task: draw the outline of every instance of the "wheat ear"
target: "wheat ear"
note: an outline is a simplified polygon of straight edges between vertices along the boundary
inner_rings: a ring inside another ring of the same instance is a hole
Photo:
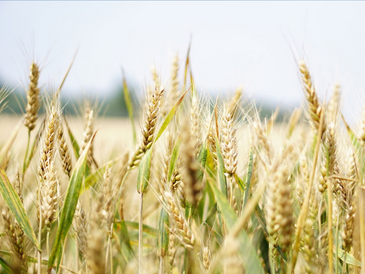
[[[179,98],[180,97],[179,86],[178,72],[179,68],[179,59],[177,54],[176,54],[173,60],[172,66],[171,69],[171,80],[169,96],[168,103],[165,104],[164,109],[164,115],[170,111],[171,105],[174,105]]]
[[[143,156],[148,149],[152,146],[154,139],[154,134],[159,114],[161,100],[164,93],[164,88],[156,88],[148,105],[148,109],[146,115],[144,126],[142,129],[142,141],[137,148],[131,159],[129,163],[129,169],[132,169],[138,166]]]
[[[37,119],[38,112],[40,107],[39,98],[40,88],[38,87],[38,83],[40,72],[40,70],[37,64],[33,61],[30,67],[30,73],[29,75],[30,81],[27,94],[27,102],[25,118],[24,123],[30,132],[31,131],[35,128],[35,124]]]
[[[206,270],[209,270],[211,262],[211,253],[208,247],[204,247],[203,250],[203,265]]]
[[[194,157],[197,158],[200,150],[202,141],[201,140],[201,130],[200,119],[199,100],[195,90],[193,95],[192,98],[192,102],[190,114],[190,120],[191,130],[190,128],[191,134],[191,138],[193,153]]]
[[[53,105],[52,104],[50,111],[47,124],[46,131],[44,136],[44,140],[43,145],[41,152],[41,157],[39,167],[38,169],[40,181],[42,185],[44,181],[46,178],[45,177],[46,171],[54,157],[55,144],[57,131],[56,131],[58,124],[58,115],[57,108]]]
[[[260,122],[254,122],[253,124],[254,130],[255,128],[256,133],[259,143],[262,147],[270,164],[272,160],[272,149],[268,139],[264,131]]]
[[[14,256],[14,260],[13,265],[15,273],[19,273],[23,274],[28,273],[27,259],[27,255],[25,253],[25,236],[24,232],[19,225],[11,216],[9,210],[4,208],[2,212],[2,216],[4,221],[4,226],[5,230],[9,243],[12,248]]]
[[[62,168],[63,172],[68,176],[69,179],[71,177],[72,165],[71,157],[70,152],[68,147],[67,142],[64,135],[62,123],[59,124],[58,133],[59,151],[60,159],[61,157]]]
[[[103,253],[105,241],[105,233],[101,226],[102,226],[101,220],[103,219],[102,214],[102,210],[104,201],[103,199],[103,195],[99,195],[99,197],[92,214],[90,217],[90,229],[87,234],[87,248],[86,252],[87,256],[87,264],[90,272],[87,273],[98,274],[105,273],[105,257]]]
[[[198,165],[195,158],[195,148],[190,130],[191,129],[187,125],[190,123],[186,122],[182,132],[182,141],[184,145],[181,152],[181,157],[183,165],[184,190],[187,200],[195,206],[198,202],[201,189],[201,184],[198,183],[197,178]]]
[[[38,194],[38,212],[37,216],[39,221],[41,216],[43,217],[42,208],[42,204],[44,200],[43,194],[45,194],[43,190],[44,185],[47,181],[47,175],[50,171],[49,167],[53,163],[54,159],[54,154],[56,137],[57,131],[56,131],[58,123],[58,116],[57,107],[52,103],[49,113],[47,124],[45,131],[44,138],[41,151],[40,161],[38,169],[39,178],[37,196]],[[44,220],[41,221],[39,229],[41,230],[41,225],[44,225]],[[54,192],[47,188],[46,193]]]
[[[78,201],[77,206],[75,211],[74,222],[74,229],[76,233],[77,239],[78,254],[78,258],[80,254],[83,258],[86,256],[87,246],[87,239],[88,225],[85,212],[82,206],[81,205]]]
[[[235,114],[237,109],[240,105],[242,94],[243,89],[244,88],[240,87],[238,88],[237,88],[233,97],[232,98],[226,105],[227,112],[231,114],[232,118],[233,118]]]
[[[299,68],[301,75],[302,82],[304,93],[305,93],[307,102],[310,119],[313,128],[316,133],[317,133],[320,122],[320,118],[323,111],[322,107],[319,102],[318,96],[313,85],[312,79],[308,68],[304,60],[299,61]],[[323,128],[322,132],[326,131],[325,130],[325,124],[323,124]]]
[[[165,191],[165,195],[164,195],[167,202],[168,207],[168,211],[173,220],[173,224],[174,223],[178,233],[180,237],[180,241],[184,244],[187,249],[193,249],[193,248],[195,244],[195,237],[187,222],[186,218],[184,216],[181,212],[181,210],[170,192]]]
[[[175,254],[176,250],[175,239],[176,238],[175,235],[176,232],[174,227],[172,226],[171,225],[169,232],[169,237],[168,252],[168,256],[170,269],[172,269],[174,261]]]
[[[25,252],[25,235],[23,230],[16,220],[14,220],[10,214],[10,212],[7,208],[3,208],[2,215],[4,222],[4,226],[7,237],[12,248],[15,260],[13,263],[14,272],[17,273],[24,274],[28,273],[27,256]],[[20,199],[23,204],[22,189],[19,171],[16,174],[16,176],[14,184],[14,188]]]
[[[41,206],[42,222],[42,226],[45,225],[49,230],[51,224],[56,218],[56,214],[58,206],[58,200],[59,198],[57,194],[57,189],[58,183],[57,174],[56,174],[53,161],[47,168],[45,176],[46,179],[42,188],[42,201]]]
[[[236,173],[238,161],[238,149],[236,137],[236,129],[234,125],[233,117],[232,112],[225,108],[222,115],[221,124],[221,130],[220,139],[222,154],[224,162],[225,170],[227,177],[232,177]]]
[[[163,171],[161,180],[158,180],[158,189],[161,197],[163,197],[164,190],[168,190],[168,174],[172,152],[174,148],[174,140],[173,136],[170,131],[168,132],[167,133],[167,139],[166,150],[163,159]]]
[[[106,230],[110,233],[110,227],[113,222],[114,216],[114,210],[113,206],[114,206],[113,188],[111,176],[112,169],[111,166],[107,166],[107,167],[104,173],[103,180],[103,187],[102,191],[103,199],[103,206],[102,215]]]
[[[79,153],[81,156],[82,151],[84,150],[90,139],[93,133],[94,113],[94,111],[90,108],[87,106],[85,110],[85,115],[84,113],[86,123],[85,124],[85,129],[83,133],[83,138]],[[88,162],[90,166],[93,161],[93,146],[92,143],[88,151],[87,162],[88,160]]]
[[[339,84],[336,84],[334,88],[333,94],[328,103],[327,110],[327,114],[328,120],[329,122],[333,122],[335,123],[337,119],[340,112],[340,108],[341,92],[341,88]]]
[[[316,219],[318,212],[318,202],[315,197],[315,195],[312,195],[310,204],[309,213],[307,217],[307,219],[304,225],[303,231],[304,235],[303,240],[303,253],[305,261],[305,263],[303,267],[305,272],[310,274],[313,273],[312,268],[313,264],[314,266],[316,262],[316,241],[314,233],[315,231],[315,225]]]

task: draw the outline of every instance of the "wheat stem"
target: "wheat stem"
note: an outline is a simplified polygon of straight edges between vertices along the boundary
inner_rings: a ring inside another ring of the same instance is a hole
[[[160,265],[159,266],[159,273],[162,274],[165,272],[163,271],[164,265],[164,257],[160,257],[159,260]]]
[[[50,229],[51,228],[47,227],[46,242],[46,246],[47,256],[51,255],[50,254],[49,249],[49,243]]]
[[[22,181],[24,181],[25,172],[26,168],[26,164],[29,150],[30,139],[31,135],[31,131],[29,130],[28,129],[28,134],[27,145],[25,154],[24,159],[23,168],[22,177]]]
[[[364,192],[365,192],[363,187],[359,187],[359,203],[360,231],[361,252],[361,274],[365,274],[365,222],[364,213],[365,215],[364,206],[364,199],[365,197]]]
[[[78,273],[79,269],[79,250],[78,239],[75,239],[75,255],[76,253],[75,260],[75,272]],[[77,238],[77,235],[76,236]]]
[[[39,186],[38,191],[38,199],[39,217],[39,223],[38,238],[38,242],[40,246],[38,250],[38,274],[41,274],[41,270],[42,252],[41,248],[42,228],[42,217],[41,200],[41,186]]]
[[[328,248],[329,246],[328,255],[328,273],[331,274],[333,273],[333,254],[332,250],[333,244],[332,222],[332,180],[328,180],[328,187],[327,192],[328,202],[327,207],[328,213],[327,211],[328,216],[327,220],[328,226]]]
[[[141,192],[140,197],[139,217],[139,274],[141,274],[143,273],[142,269],[143,265],[142,260],[143,262],[143,192]]]
[[[113,274],[113,257],[112,246],[111,235],[113,234],[109,235],[109,242],[110,248],[109,246],[110,252],[110,274]],[[114,224],[110,225],[113,226],[113,225]],[[112,227],[111,230],[112,232]]]

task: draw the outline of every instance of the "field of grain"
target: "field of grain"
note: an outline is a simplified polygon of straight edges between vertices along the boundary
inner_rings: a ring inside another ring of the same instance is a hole
[[[217,100],[203,96],[196,87],[187,56],[185,67],[180,68],[177,56],[173,61],[169,83],[161,83],[157,70],[152,70],[153,82],[148,86],[141,110],[133,109],[127,83],[124,78],[124,95],[130,116],[140,118],[100,118],[94,102],[86,100],[79,110],[80,117],[63,116],[60,100],[62,85],[53,93],[43,97],[38,80],[40,71],[35,61],[31,65],[27,95],[27,105],[22,116],[0,115],[1,132],[0,137],[0,203],[2,218],[0,229],[0,270],[5,273],[249,273],[365,273],[365,245],[364,168],[365,118],[354,132],[341,117],[341,86],[334,84],[330,98],[327,102],[320,101],[305,60],[298,60],[298,74],[301,78],[305,103],[302,109],[296,109],[282,122],[276,123],[277,111],[268,119],[262,121],[254,103],[245,99],[245,91],[241,88]],[[2,104],[6,103],[7,89],[2,89]],[[40,105],[45,105],[46,112],[39,112]]]

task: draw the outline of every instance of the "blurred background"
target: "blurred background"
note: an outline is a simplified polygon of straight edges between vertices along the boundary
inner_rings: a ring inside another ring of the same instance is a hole
[[[321,98],[329,98],[336,82],[342,85],[343,108],[346,119],[352,123],[358,122],[364,102],[365,26],[365,2],[359,2],[0,2],[0,83],[16,89],[10,99],[8,112],[21,112],[24,107],[25,88],[28,83],[29,66],[33,58],[41,63],[42,72],[40,82],[44,84],[44,90],[51,91],[59,85],[76,51],[78,50],[74,64],[63,89],[63,96],[68,114],[74,113],[80,99],[85,95],[103,101],[105,115],[116,116],[126,115],[122,91],[122,67],[131,90],[137,98],[143,93],[147,85],[152,83],[151,66],[155,66],[164,83],[168,84],[173,56],[179,55],[181,68],[179,72],[181,81],[188,45],[191,40],[191,65],[198,90],[205,94],[214,95],[232,93],[239,86],[243,86],[245,95],[269,112],[280,104],[282,111],[301,105],[304,98],[299,79],[297,60],[304,57],[307,61]]]

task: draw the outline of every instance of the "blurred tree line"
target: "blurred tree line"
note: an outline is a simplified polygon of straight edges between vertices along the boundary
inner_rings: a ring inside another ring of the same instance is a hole
[[[128,113],[124,97],[123,87],[121,84],[115,91],[108,95],[103,97],[101,96],[94,96],[88,99],[98,102],[98,109],[99,115],[106,116],[127,117]],[[25,112],[26,100],[26,91],[21,87],[14,89],[11,86],[7,85],[8,89],[12,90],[5,101],[7,101],[7,106],[2,113],[15,114],[21,114]],[[69,97],[65,92],[62,96],[62,106],[63,110],[66,115],[77,115],[82,112],[81,108],[85,99],[81,92],[80,95]],[[267,104],[267,102],[262,102],[258,104],[260,112],[260,118],[269,118],[275,110],[275,106]],[[141,103],[138,103],[139,92],[132,86],[128,86],[134,107],[135,116],[138,116]],[[282,121],[293,108],[281,108],[276,121]],[[4,86],[0,80],[0,87]]]
[[[115,92],[105,97],[101,96],[85,96],[93,102],[96,101],[98,106],[98,110],[100,114],[107,116],[117,116],[124,117],[128,115],[123,92],[123,87],[118,87]],[[6,104],[6,108],[3,110],[3,113],[14,114],[21,114],[25,112],[26,102],[27,102],[26,95],[26,91],[22,87],[14,88],[10,85],[5,85],[10,92],[5,100]],[[67,96],[67,92],[66,94],[62,95],[61,99],[63,111],[66,115],[76,115],[80,113],[85,98],[81,93],[77,96]],[[130,88],[131,98],[133,103],[136,109],[138,107],[136,95],[134,88]],[[0,87],[4,86],[0,80]],[[43,91],[41,91],[41,96],[44,96]]]

